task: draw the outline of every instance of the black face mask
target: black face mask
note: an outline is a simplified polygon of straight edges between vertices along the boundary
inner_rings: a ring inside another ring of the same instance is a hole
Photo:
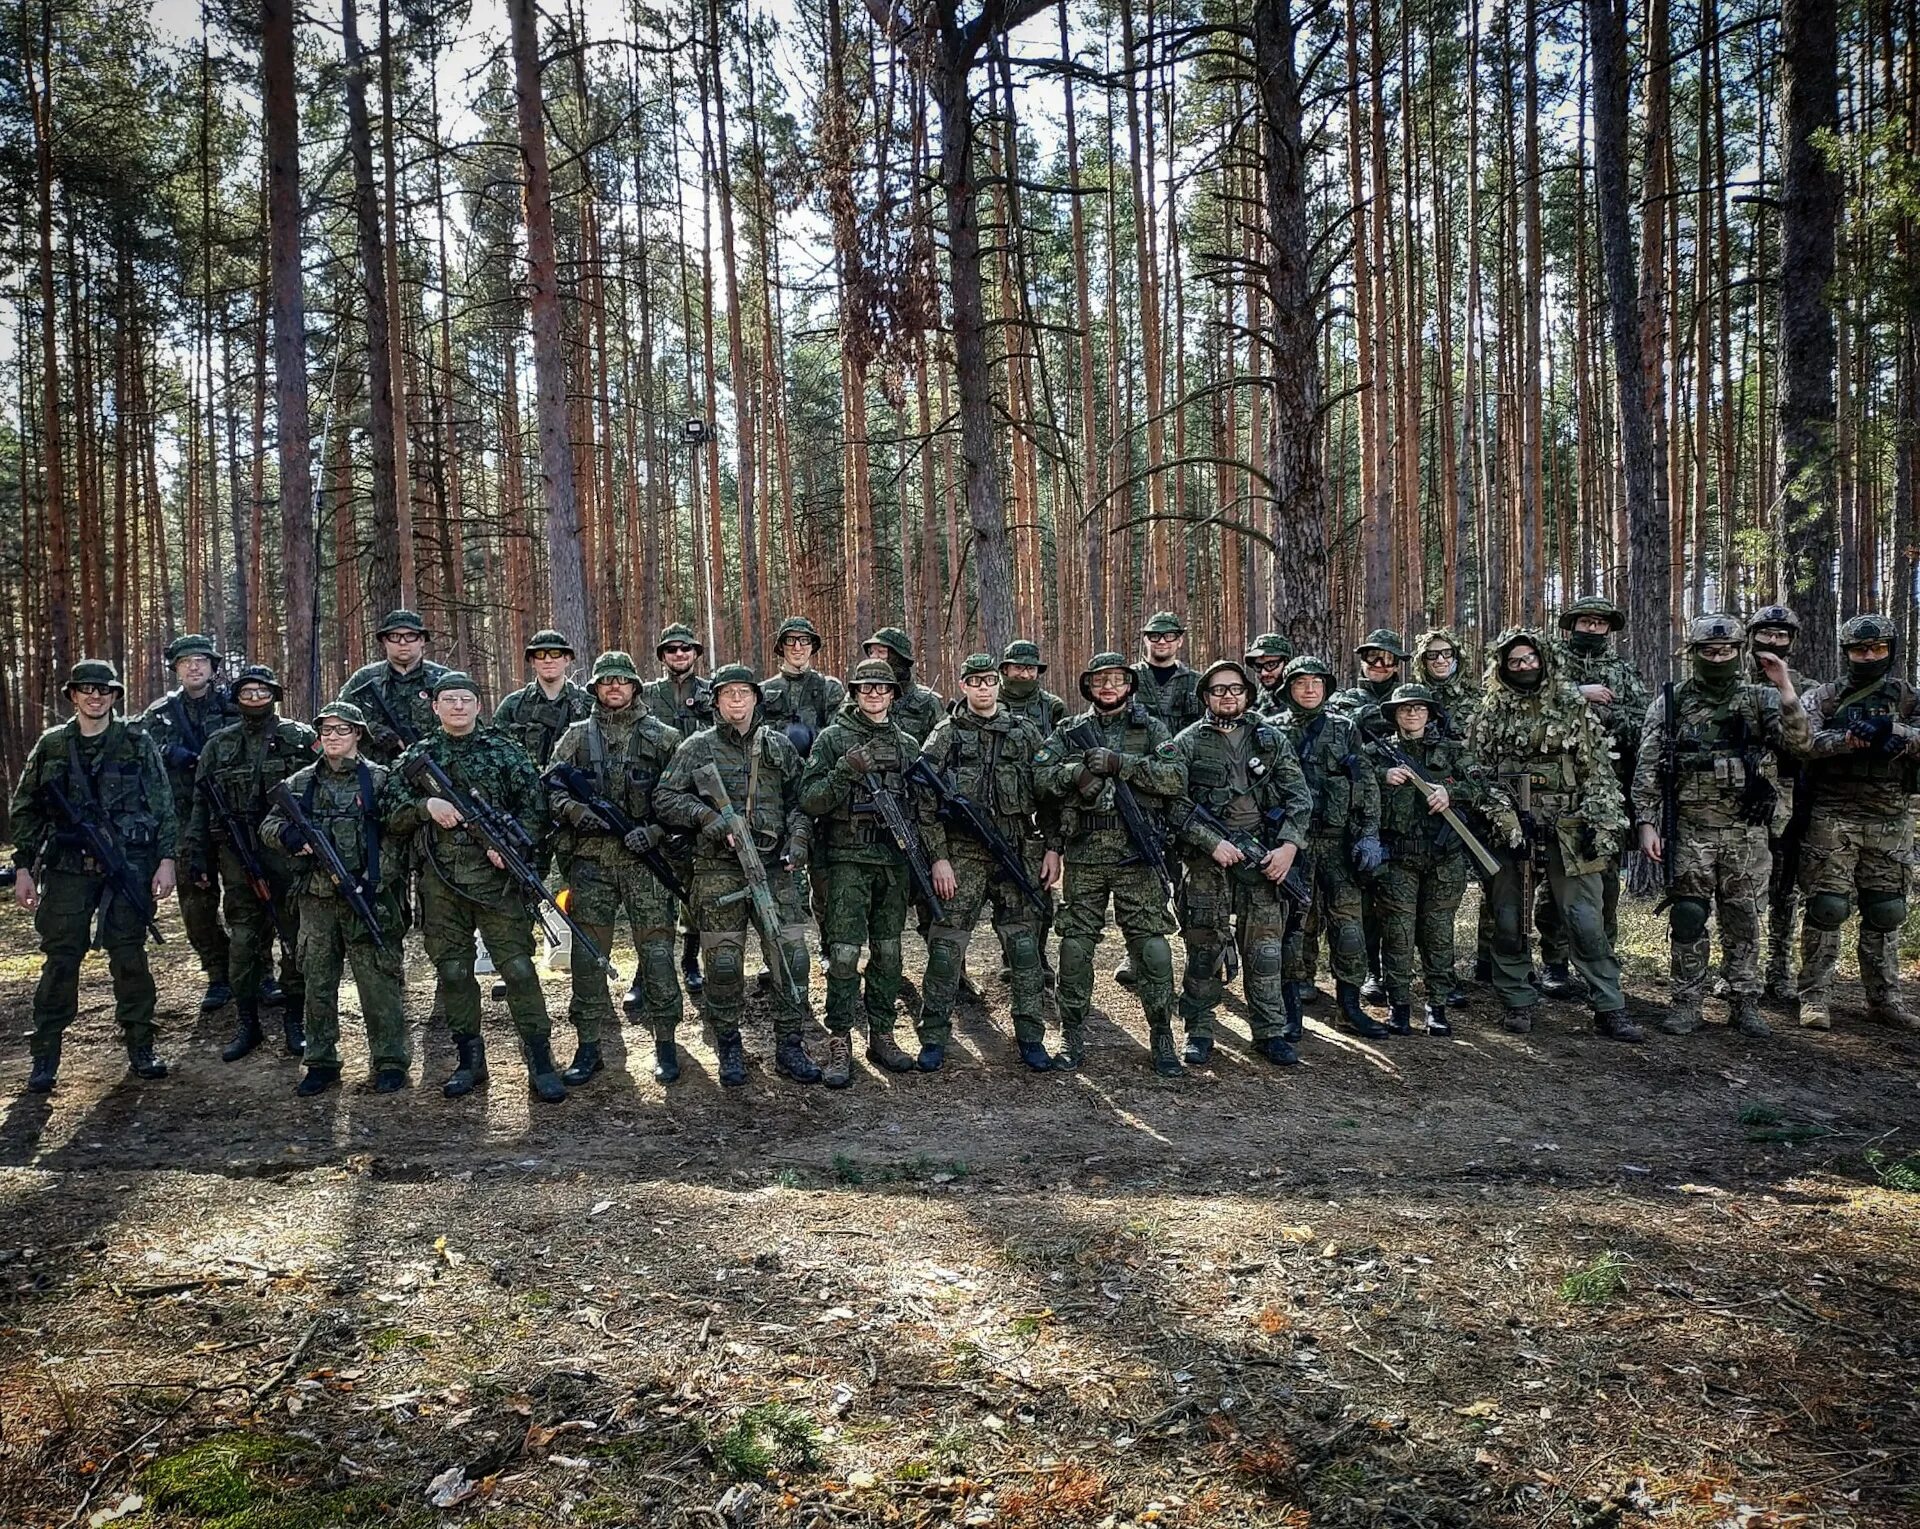
[[[1696,656],[1691,663],[1695,681],[1702,689],[1715,694],[1723,694],[1731,690],[1738,678],[1740,667],[1739,658],[1711,663]]]
[[[1575,631],[1570,634],[1569,643],[1571,650],[1584,656],[1601,656],[1608,650],[1609,634]]]
[[[1525,694],[1536,692],[1541,686],[1544,676],[1544,668],[1516,671],[1503,664],[1500,671],[1500,679],[1513,690]]]
[[[1038,687],[1038,679],[1015,680],[1003,677],[1001,693],[1008,698],[1018,700],[1030,696]]]
[[[1884,658],[1870,661],[1853,660],[1850,656],[1848,663],[1850,688],[1857,689],[1876,684],[1887,676],[1891,669],[1892,654]]]
[[[271,700],[263,703],[253,704],[235,702],[244,721],[256,723],[273,716],[275,707]]]

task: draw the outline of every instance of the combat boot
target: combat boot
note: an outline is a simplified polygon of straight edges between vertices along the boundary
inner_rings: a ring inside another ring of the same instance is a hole
[[[867,1061],[872,1064],[894,1073],[906,1073],[917,1069],[917,1062],[898,1045],[891,1033],[876,1030],[870,1031],[866,1054]]]
[[[1053,1055],[1052,1070],[1071,1071],[1083,1066],[1086,1059],[1084,1028],[1082,1024],[1067,1023],[1063,1025],[1061,1048]]]
[[[1277,1066],[1298,1066],[1300,1059],[1296,1047],[1283,1035],[1271,1035],[1258,1043],[1257,1049],[1262,1057]]]
[[[544,1102],[552,1103],[565,1102],[568,1096],[566,1086],[553,1059],[550,1042],[547,1037],[533,1037],[523,1041],[523,1054],[528,1070],[530,1091]]]
[[[243,1058],[260,1045],[264,1037],[256,1003],[240,1000],[236,1005],[237,1014],[235,1034],[222,1053],[222,1062],[233,1063]]]
[[[1476,957],[1473,968],[1473,980],[1480,984],[1489,984],[1493,978],[1493,963],[1489,957]]]
[[[1358,989],[1360,998],[1366,1003],[1379,1004],[1387,1001],[1388,995],[1384,984],[1378,975],[1370,973]]]
[[[200,1003],[200,1010],[203,1014],[216,1012],[233,1000],[229,983],[224,980],[215,980],[208,983]]]
[[[1190,1033],[1186,1041],[1182,1056],[1185,1065],[1193,1067],[1204,1067],[1209,1065],[1214,1048],[1214,1037],[1210,1034],[1194,1034]]]
[[[718,1065],[718,1080],[723,1087],[741,1087],[748,1081],[741,1033],[737,1027],[719,1033],[716,1038],[716,1053]]]
[[[1698,1010],[1678,1005],[1671,1006],[1659,1022],[1659,1027],[1664,1033],[1676,1036],[1690,1035],[1699,1027],[1701,1020]]]
[[[643,1008],[645,999],[641,978],[638,973],[624,996],[623,1007],[632,1018],[630,1022],[637,1023],[645,1022],[639,1017],[639,1011]]]
[[[292,1056],[304,1056],[305,1035],[303,1006],[288,1005],[283,1012],[282,1022],[284,1043],[288,1054]]]
[[[577,1044],[575,1055],[571,1063],[562,1075],[563,1082],[570,1088],[584,1085],[603,1070],[604,1064],[599,1043],[582,1041]]]
[[[340,1080],[339,1068],[308,1067],[300,1081],[296,1085],[294,1091],[297,1095],[304,1097],[316,1096],[337,1085]]]
[[[1567,962],[1552,962],[1547,964],[1544,975],[1539,985],[1540,990],[1545,997],[1557,999],[1574,999],[1584,995],[1584,984],[1575,976]]]
[[[1731,1026],[1739,1034],[1756,1039],[1764,1039],[1771,1036],[1771,1030],[1760,1013],[1757,1001],[1751,994],[1736,997],[1731,1017]]]
[[[169,1070],[167,1064],[156,1055],[151,1040],[137,1042],[129,1042],[127,1048],[129,1068],[133,1075],[144,1080],[156,1080],[166,1078]]]
[[[1022,1062],[1031,1070],[1038,1072],[1044,1072],[1054,1069],[1054,1059],[1046,1050],[1044,1044],[1038,1041],[1023,1041],[1017,1043],[1018,1054]]]
[[[845,1034],[833,1031],[828,1038],[827,1060],[822,1073],[822,1080],[828,1088],[838,1089],[849,1087],[852,1080],[850,1038]]]
[[[1907,1008],[1901,997],[1892,990],[1877,996],[1868,996],[1866,1015],[1869,1022],[1908,1030],[1920,1029],[1920,1018]]]
[[[403,1091],[408,1085],[408,1074],[404,1069],[389,1067],[378,1069],[373,1080],[373,1091],[382,1094]]]
[[[1283,983],[1282,995],[1285,1024],[1282,1034],[1287,1043],[1296,1043],[1301,1039],[1303,1028],[1302,995],[1300,982],[1289,980]]]
[[[261,980],[258,991],[258,1006],[263,1007],[274,1007],[284,1001],[284,992],[281,985],[275,977],[268,975]]]
[[[704,979],[699,962],[699,935],[689,931],[684,937],[681,967],[684,985],[689,996],[698,997],[704,990]]]
[[[1767,975],[1764,997],[1770,1003],[1783,1006],[1791,1004],[1797,995],[1797,986],[1795,980],[1789,972],[1784,970]]]
[[[943,1043],[926,1042],[921,1046],[915,1064],[921,1072],[937,1072],[944,1064],[946,1048]]]
[[[654,1030],[654,1060],[653,1074],[655,1081],[667,1087],[678,1081],[681,1074],[681,1067],[673,1034],[670,1028],[661,1027]]]
[[[456,1069],[443,1084],[443,1096],[450,1098],[463,1097],[489,1080],[483,1039],[479,1035],[455,1038],[458,1057]]]
[[[56,1083],[61,1054],[58,1041],[50,1051],[33,1057],[31,1070],[26,1089],[33,1094],[46,1094],[52,1091]]]
[[[1503,1029],[1511,1033],[1523,1035],[1531,1033],[1533,1026],[1533,1005],[1506,1009],[1502,1015],[1501,1022]]]
[[[1437,1037],[1445,1037],[1452,1035],[1452,1027],[1447,1015],[1447,1006],[1443,1004],[1428,1004],[1425,1009],[1425,1025],[1427,1035]]]
[[[1827,997],[1823,994],[1818,996],[1806,995],[1800,997],[1798,1004],[1798,1021],[1801,1028],[1827,1032],[1831,1027]]]
[[[1361,1006],[1361,990],[1349,982],[1339,982],[1335,990],[1340,1013],[1338,1027],[1346,1032],[1361,1038],[1376,1039],[1387,1037],[1391,1033],[1387,1027],[1372,1019]]]
[[[1388,1028],[1394,1035],[1411,1035],[1411,1003],[1392,1003],[1390,1007],[1390,1014]]]
[[[776,1073],[799,1083],[811,1084],[821,1080],[821,1069],[808,1052],[799,1033],[791,1033],[778,1038],[775,1059]]]
[[[1644,1041],[1644,1033],[1634,1021],[1622,1009],[1593,1014],[1593,1022],[1596,1032],[1610,1039],[1631,1044],[1638,1044]]]
[[[1175,1047],[1171,1023],[1166,1021],[1150,1024],[1151,1057],[1153,1070],[1162,1077],[1176,1077],[1182,1074],[1182,1063]]]

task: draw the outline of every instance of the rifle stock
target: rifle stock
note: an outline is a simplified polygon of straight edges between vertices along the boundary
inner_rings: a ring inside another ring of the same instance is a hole
[[[774,974],[790,1007],[797,1009],[805,1007],[805,988],[793,971],[780,937],[781,926],[778,908],[771,890],[769,875],[746,821],[732,802],[716,765],[709,763],[694,768],[692,782],[703,799],[719,814],[732,843],[745,882],[744,895],[749,901],[753,921],[768,971]]]

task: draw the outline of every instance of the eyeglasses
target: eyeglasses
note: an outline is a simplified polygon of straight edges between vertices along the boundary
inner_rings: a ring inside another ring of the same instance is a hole
[[[425,634],[414,631],[399,630],[382,634],[382,639],[387,642],[408,643],[422,643],[426,640]]]
[[[996,688],[1000,682],[999,674],[977,674],[963,677],[961,682],[965,687],[974,688]]]
[[[1438,659],[1453,660],[1457,655],[1456,650],[1452,648],[1440,647],[1426,649],[1425,657],[1430,661]]]
[[[690,645],[684,644],[669,644],[662,647],[661,651],[662,655],[670,655],[691,654],[696,650]]]
[[[107,685],[95,683],[81,683],[69,687],[74,693],[87,696],[112,696],[115,692],[114,687]]]
[[[881,694],[892,695],[894,687],[884,682],[862,682],[853,687],[856,693],[862,695],[877,695]]]
[[[571,654],[565,650],[551,649],[541,649],[533,652],[532,659],[540,661],[571,658]]]
[[[352,738],[358,730],[349,725],[336,725],[334,726],[323,726],[318,729],[319,736],[323,738]]]
[[[1246,686],[1238,684],[1210,686],[1206,693],[1211,696],[1223,696],[1227,697],[1244,696],[1248,693]]]

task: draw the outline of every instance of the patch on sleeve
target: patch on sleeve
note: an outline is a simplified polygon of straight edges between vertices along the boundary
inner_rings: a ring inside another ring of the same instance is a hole
[[[1050,763],[1056,758],[1050,747],[1043,746],[1034,757],[1035,765],[1045,765]]]
[[[1180,752],[1171,740],[1158,745],[1155,751],[1158,757],[1166,759],[1180,759]]]

